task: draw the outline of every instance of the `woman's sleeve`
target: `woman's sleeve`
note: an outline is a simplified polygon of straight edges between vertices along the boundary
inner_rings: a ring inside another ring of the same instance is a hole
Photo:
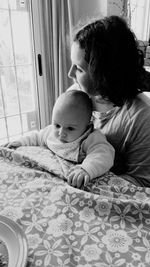
[[[125,158],[127,169],[126,174],[130,175],[138,180],[145,180],[149,181],[149,186],[150,184],[150,112],[149,114],[147,113],[135,120],[134,125],[130,128],[132,128],[132,133],[130,136],[130,140],[129,144],[127,141],[126,147]]]

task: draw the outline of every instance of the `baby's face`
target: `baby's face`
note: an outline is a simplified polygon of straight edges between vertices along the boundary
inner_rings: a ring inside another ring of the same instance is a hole
[[[61,109],[54,109],[53,113],[52,122],[53,126],[54,124],[54,133],[55,137],[59,139],[62,142],[67,143],[72,142],[79,138],[86,130],[88,125],[87,120],[84,118],[79,109],[75,110],[68,110],[64,108],[63,110]]]

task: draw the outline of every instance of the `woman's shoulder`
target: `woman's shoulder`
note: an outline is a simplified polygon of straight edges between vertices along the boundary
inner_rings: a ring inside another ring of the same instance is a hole
[[[116,114],[116,121],[118,121],[117,125],[119,125],[120,129],[125,128],[123,129],[128,129],[128,131],[131,131],[131,129],[137,132],[140,132],[145,130],[150,133],[150,98],[145,95],[146,94],[141,93],[135,98],[133,102],[129,104],[125,104],[123,107],[119,109],[118,114]]]
[[[142,129],[146,129],[146,131],[149,127],[149,133],[150,131],[150,98],[145,95],[146,94],[141,93],[131,102],[133,103],[127,103],[125,104],[121,107],[116,109],[109,119],[105,121],[107,122],[106,123],[102,121],[102,127],[106,125],[108,132],[111,128],[112,131],[121,133],[125,133],[132,130],[137,129],[137,131],[141,131]]]
[[[133,103],[126,103],[123,107],[118,110],[121,116],[131,119],[134,118],[135,120],[136,116],[139,120],[139,117],[145,117],[145,116],[150,118],[150,97],[148,97],[145,93],[141,93],[131,102]]]
[[[149,110],[150,106],[150,92],[148,93],[149,92],[144,92],[142,93],[141,93],[137,96],[136,101],[138,104],[139,105],[144,108],[148,108]]]

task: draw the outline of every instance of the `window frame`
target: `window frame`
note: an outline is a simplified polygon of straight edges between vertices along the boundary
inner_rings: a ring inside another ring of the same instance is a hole
[[[46,66],[45,55],[45,51],[42,38],[44,34],[43,30],[42,15],[40,7],[40,1],[42,0],[31,0],[30,2],[29,0],[30,8],[30,12],[32,29],[33,37],[34,52],[35,58],[34,62],[35,62],[36,79],[37,89],[38,102],[39,106],[39,114],[40,128],[43,128],[50,123],[50,116],[48,98],[48,93],[47,88],[48,88],[46,76]],[[40,67],[42,71],[42,74],[40,74],[39,69]],[[39,61],[39,55],[40,56],[40,63]],[[41,66],[38,64],[41,63]]]

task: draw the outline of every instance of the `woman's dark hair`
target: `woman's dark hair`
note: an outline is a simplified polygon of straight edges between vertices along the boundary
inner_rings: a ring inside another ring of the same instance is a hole
[[[75,35],[73,41],[78,42],[80,46],[80,48],[85,50],[85,59],[88,64],[89,71],[93,84],[92,92],[88,92],[93,95],[97,95],[99,94],[105,99],[109,100],[117,106],[121,106],[127,101],[132,101],[139,92],[141,88],[139,88],[141,71],[143,71],[143,55],[138,48],[138,43],[136,38],[134,34],[128,26],[125,20],[120,17],[116,16],[110,16],[93,22],[81,28]]]

